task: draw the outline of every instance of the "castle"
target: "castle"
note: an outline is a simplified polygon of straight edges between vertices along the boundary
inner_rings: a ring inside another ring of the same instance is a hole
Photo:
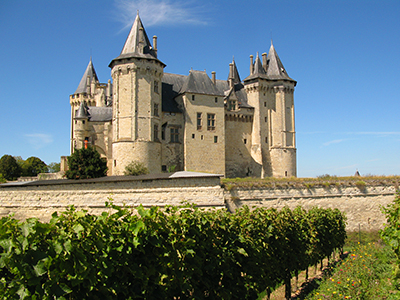
[[[119,56],[112,60],[110,64],[112,80],[100,84],[91,59],[74,95],[70,95],[71,113],[71,152],[88,144],[92,145],[107,161],[109,175],[123,175],[126,166],[133,161],[139,161],[145,164],[151,173],[158,173],[172,169],[222,174],[228,177],[269,177],[285,177],[296,176],[296,155],[294,109],[294,88],[297,82],[290,78],[278,56],[272,43],[268,54],[262,54],[262,58],[250,56],[250,75],[241,81],[234,59],[229,65],[228,80],[217,80],[215,72],[209,77],[205,71],[190,70],[188,75],[181,75],[164,73],[165,64],[158,59],[157,36],[153,36],[153,46],[150,42],[138,13]]]

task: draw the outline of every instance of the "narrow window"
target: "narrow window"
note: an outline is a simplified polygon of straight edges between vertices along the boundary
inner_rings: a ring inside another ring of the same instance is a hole
[[[170,130],[170,142],[173,143],[179,143],[179,129],[176,127],[171,127]]]
[[[114,167],[116,167],[117,163],[115,159],[114,162]]]
[[[202,136],[201,134],[201,140],[205,139],[204,138],[203,134]]]
[[[218,141],[218,136],[214,136],[214,143],[217,143]]]
[[[158,94],[159,94],[159,85],[158,81],[154,81],[154,92]]]
[[[162,171],[165,172],[167,171],[167,166],[166,165],[162,165]]]
[[[192,101],[195,101],[195,95],[192,95]]]
[[[268,120],[267,116],[266,118],[265,116],[265,122],[269,121]]]
[[[165,134],[167,123],[165,123],[162,125],[161,138],[163,140],[165,140]]]
[[[218,103],[218,99],[219,98],[215,97],[215,103]]]
[[[289,176],[288,175],[286,170],[285,173],[285,177]]]
[[[201,130],[202,128],[202,113],[197,113],[197,130]]]
[[[159,115],[159,105],[158,103],[154,103],[153,110],[153,115],[158,117]]]
[[[207,114],[207,130],[215,130],[215,125],[216,127],[215,122],[216,124],[215,118],[215,114]]]
[[[268,143],[268,137],[265,137],[265,143]]]
[[[159,141],[158,134],[159,136],[159,131],[158,126],[159,125],[155,124],[153,130],[154,138],[153,136],[154,140],[155,141]]]
[[[192,134],[192,139],[195,139],[195,134]]]
[[[244,144],[247,144],[247,139],[242,140],[244,141]]]
[[[264,107],[268,106],[267,105],[266,101],[265,103],[264,101]]]

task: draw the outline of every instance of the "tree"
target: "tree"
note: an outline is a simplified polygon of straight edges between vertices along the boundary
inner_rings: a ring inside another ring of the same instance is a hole
[[[132,162],[128,164],[125,168],[124,175],[132,175],[134,176],[148,174],[149,172],[148,168],[141,162],[137,161],[132,161]]]
[[[107,163],[105,159],[101,158],[99,153],[92,147],[88,146],[87,149],[83,148],[79,149],[75,149],[73,153],[69,156],[67,161],[69,169],[65,174],[68,179],[81,179],[96,178],[106,176],[107,170]]]
[[[22,163],[22,176],[27,176],[32,177],[36,176],[40,173],[44,173],[48,172],[48,168],[46,164],[40,159],[36,157],[30,157]]]
[[[60,163],[53,162],[48,165],[48,169],[49,173],[55,173],[60,171]]]
[[[21,174],[21,168],[13,156],[9,155],[3,155],[0,159],[0,172],[6,180],[16,180]]]

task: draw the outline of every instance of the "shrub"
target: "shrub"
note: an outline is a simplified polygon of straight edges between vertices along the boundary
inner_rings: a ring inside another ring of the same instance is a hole
[[[89,146],[87,149],[83,148],[79,149],[75,149],[74,153],[70,154],[72,155],[68,157],[68,164],[69,170],[67,170],[65,176],[69,179],[81,179],[96,178],[106,176],[107,170],[107,163],[105,159],[101,158],[99,153],[93,148]]]
[[[22,176],[28,176],[33,177],[31,176],[36,176],[40,173],[46,173],[48,172],[48,168],[46,164],[40,159],[34,156],[30,157],[26,160],[22,162]]]
[[[128,164],[125,168],[124,175],[131,175],[135,176],[142,175],[150,173],[149,172],[148,168],[141,162],[137,161],[132,161],[132,162]]]

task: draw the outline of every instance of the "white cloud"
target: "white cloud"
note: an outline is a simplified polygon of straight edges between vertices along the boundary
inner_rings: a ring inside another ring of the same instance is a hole
[[[35,134],[26,134],[25,137],[27,138],[28,142],[28,143],[32,145],[34,149],[40,149],[45,147],[53,142],[53,139],[51,135],[47,134],[33,133]]]
[[[323,143],[323,146],[328,146],[332,144],[335,144],[340,143],[346,140],[344,139],[339,139],[335,140],[329,141],[325,143]]]
[[[191,24],[206,25],[207,23],[204,18],[205,7],[200,5],[193,5],[193,1],[180,1],[158,0],[114,0],[118,9],[118,20],[123,22],[124,28],[132,26],[132,24],[137,14],[138,9],[141,18],[145,26],[147,27],[155,25],[180,24]]]

